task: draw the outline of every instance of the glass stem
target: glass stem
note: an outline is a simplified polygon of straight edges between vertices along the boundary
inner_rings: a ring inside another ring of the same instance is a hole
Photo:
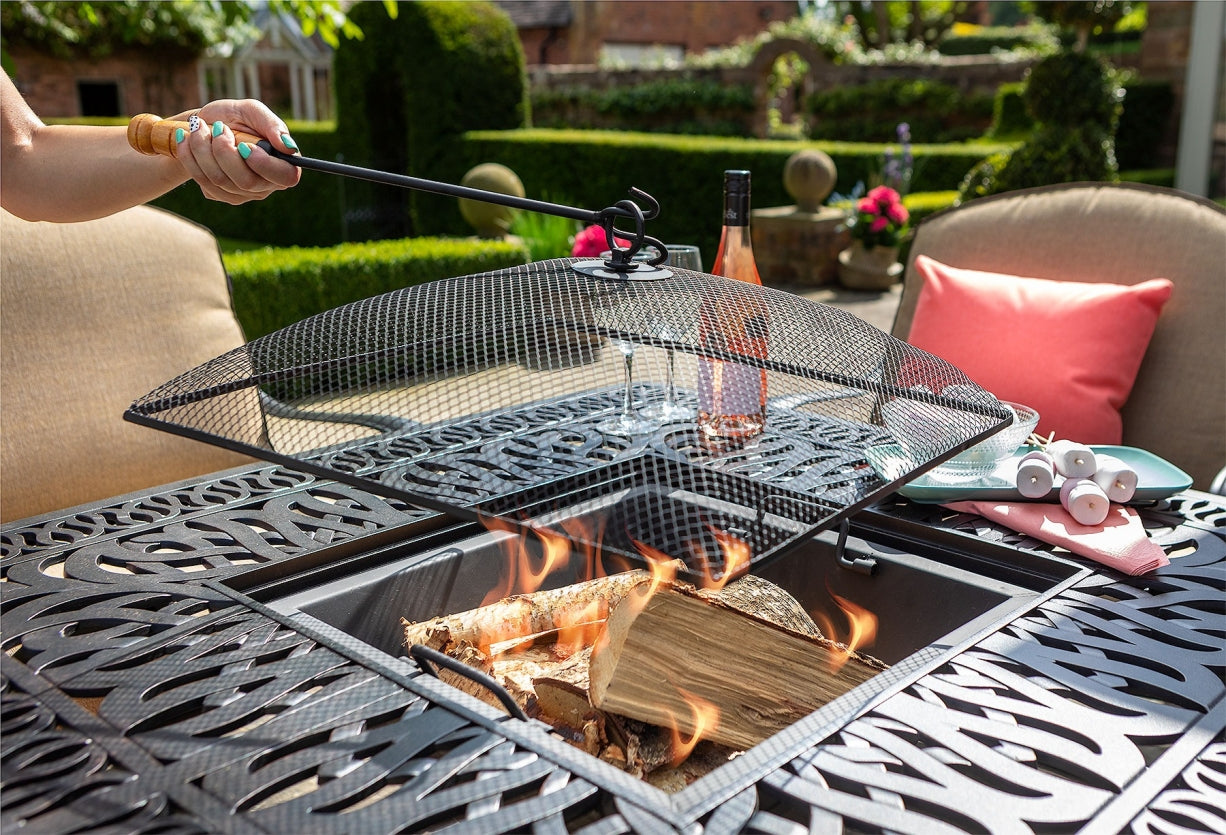
[[[675,353],[673,349],[668,349],[667,354],[666,379],[666,403],[670,405],[675,404],[676,400],[675,388],[674,371]]]
[[[624,356],[625,375],[626,379],[623,403],[623,415],[628,417],[633,414],[632,397],[632,375],[633,353],[626,353]]]

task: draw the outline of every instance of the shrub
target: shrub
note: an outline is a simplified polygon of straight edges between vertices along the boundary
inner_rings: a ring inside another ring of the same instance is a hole
[[[532,109],[534,124],[540,127],[562,127],[592,129],[621,129],[651,132],[739,136],[745,133],[754,113],[755,103],[752,85],[728,85],[709,79],[688,78],[651,81],[632,86],[601,90],[583,86],[534,91],[532,95]]]
[[[1121,97],[1112,71],[1100,60],[1084,53],[1064,52],[1044,59],[1033,66],[1028,72],[1023,96],[1028,113],[1038,122],[1053,126],[1080,127],[1091,125],[1107,131],[1115,131]]]
[[[864,142],[890,142],[895,136],[895,126],[901,122],[908,122],[913,135],[934,142],[950,142],[981,135],[990,124],[993,103],[991,96],[979,94],[963,94],[950,84],[923,79],[893,78],[823,90],[809,96],[803,105],[810,121],[809,138]]]
[[[1119,110],[1120,94],[1113,72],[1096,58],[1080,53],[1065,52],[1044,59],[1029,70],[1023,97],[1028,114],[1040,124],[1021,147],[1010,153],[993,156],[972,168],[959,189],[963,200],[1006,191],[1056,183],[1080,181],[1113,181],[1119,179],[1113,141]]]
[[[472,162],[496,160],[516,170],[532,198],[545,194],[566,195],[579,207],[597,211],[627,197],[630,186],[638,186],[661,202],[661,216],[647,224],[647,233],[668,243],[694,243],[712,258],[718,241],[723,170],[739,167],[753,171],[753,206],[759,208],[793,204],[783,185],[783,170],[788,158],[799,149],[817,147],[831,156],[839,170],[835,191],[848,194],[859,180],[868,183],[880,176],[884,152],[894,146],[674,136],[621,132],[530,130],[518,131],[483,131],[466,134],[463,147]],[[913,191],[955,189],[969,166],[1005,145],[914,145],[915,173],[911,185]]]
[[[373,167],[430,179],[457,182],[467,168],[454,165],[456,144],[463,131],[480,128],[514,128],[527,124],[529,111],[524,57],[516,29],[504,12],[488,2],[447,2],[426,0],[401,5],[398,17],[389,20],[379,3],[357,3],[349,14],[366,34],[363,42],[342,41],[334,60],[341,146]],[[397,237],[409,234],[429,234],[455,227],[460,217],[454,200],[420,192],[408,192],[386,187],[354,186],[365,189],[370,208],[370,237]]]
[[[1027,113],[1023,96],[1025,84],[1021,82],[1001,84],[995,95],[993,106],[993,121],[986,135],[997,139],[1016,138],[1029,133],[1034,127],[1034,119]]]
[[[1019,50],[1033,50],[1048,54],[1059,48],[1059,41],[1052,26],[1043,24],[1032,24],[1024,27],[1006,26],[976,27],[964,34],[956,28],[945,34],[938,46],[939,52],[946,56],[967,55],[980,55]]]
[[[228,254],[223,258],[232,280],[234,307],[248,340],[264,335],[312,315],[349,302],[438,279],[471,274],[528,263],[527,253],[522,246],[507,242],[470,239],[416,239],[353,243],[324,248],[265,248]]]
[[[1123,96],[1115,138],[1115,152],[1118,168],[1122,171],[1132,169],[1146,169],[1160,163],[1158,154],[1174,105],[1174,96],[1170,82],[1130,78],[1122,81]],[[1022,97],[1025,83],[1001,84],[996,93],[993,124],[987,135],[1000,140],[1020,138],[1034,130],[1036,121],[1026,112]]]

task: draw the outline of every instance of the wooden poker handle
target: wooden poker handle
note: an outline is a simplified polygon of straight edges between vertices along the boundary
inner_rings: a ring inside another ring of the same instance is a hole
[[[138,114],[130,120],[127,130],[127,139],[132,148],[146,155],[162,155],[177,158],[179,144],[175,138],[176,131],[181,129],[186,132],[190,129],[187,122],[163,120],[154,114]],[[235,142],[245,142],[253,146],[261,141],[262,137],[234,130]],[[202,125],[201,130],[209,129],[208,125]]]

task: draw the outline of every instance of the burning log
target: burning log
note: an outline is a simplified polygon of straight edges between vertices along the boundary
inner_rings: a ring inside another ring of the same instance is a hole
[[[602,623],[616,604],[629,590],[651,578],[651,574],[643,569],[616,574],[552,590],[545,590],[512,596],[492,604],[468,611],[414,623],[403,619],[405,645],[421,644],[446,652],[464,645],[476,646],[486,652],[500,644],[515,644],[537,636],[550,635],[562,629]],[[677,560],[671,565],[673,573],[684,564]]]
[[[749,748],[885,669],[882,663],[826,639],[771,622],[722,603],[717,595],[706,595],[676,586],[658,592],[640,604],[638,592],[632,592],[612,611],[592,652],[589,674],[591,703],[605,712],[627,716],[664,727],[673,727],[694,741],[700,736],[739,749]]]
[[[473,610],[418,623],[403,622],[406,644],[425,643],[497,678],[528,715],[544,721],[571,744],[661,788],[673,792],[879,671],[885,666],[826,639],[800,603],[778,586],[754,575],[745,575],[725,586],[699,589],[673,579],[684,564],[652,555],[650,571],[633,571],[555,589],[518,594]],[[460,679],[452,683],[492,704],[499,704],[493,695]],[[831,671],[836,664],[851,659],[843,673]]]

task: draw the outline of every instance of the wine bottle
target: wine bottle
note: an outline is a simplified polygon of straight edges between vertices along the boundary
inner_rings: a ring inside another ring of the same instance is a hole
[[[708,450],[719,452],[738,447],[764,431],[766,419],[766,373],[764,368],[723,360],[701,358],[699,364],[698,392],[699,406],[697,423],[700,441]],[[699,343],[712,351],[766,359],[768,344],[768,317],[765,302],[757,292],[743,292],[734,287],[716,286],[703,297],[699,313]],[[750,232],[750,172],[743,170],[725,171],[723,227],[712,273],[756,285],[761,284],[753,253]]]

